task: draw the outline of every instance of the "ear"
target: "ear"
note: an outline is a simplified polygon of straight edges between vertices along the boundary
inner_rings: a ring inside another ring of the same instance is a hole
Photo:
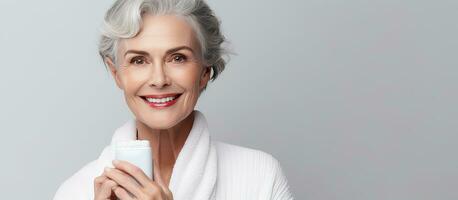
[[[207,84],[210,79],[211,68],[212,70],[211,66],[204,66],[205,68],[203,70],[202,75],[200,81],[200,90],[202,90]]]
[[[111,59],[112,58],[106,57],[105,56],[105,60],[104,58],[106,64],[108,65],[112,76],[115,81],[118,88],[123,89],[123,87],[120,80],[119,79],[117,72],[117,71],[116,67],[114,63]]]

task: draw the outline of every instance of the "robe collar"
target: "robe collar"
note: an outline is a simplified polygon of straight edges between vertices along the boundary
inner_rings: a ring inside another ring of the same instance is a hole
[[[178,155],[174,165],[169,185],[169,189],[173,194],[175,200],[187,200],[191,199],[200,200],[215,199],[217,172],[217,155],[214,143],[211,139],[206,118],[203,113],[197,110],[194,110],[194,122],[189,134],[181,150]],[[111,162],[114,158],[114,151],[113,146],[118,141],[133,140],[137,139],[136,119],[134,118],[129,120],[115,131],[111,141],[108,159],[101,155],[99,159],[104,159],[108,162]]]

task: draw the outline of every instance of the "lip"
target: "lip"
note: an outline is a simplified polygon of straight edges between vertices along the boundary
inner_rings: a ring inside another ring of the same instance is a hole
[[[171,97],[175,97],[179,95],[181,95],[181,93],[169,93],[167,94],[151,95],[143,95],[140,97],[149,98],[162,98]]]
[[[146,104],[148,104],[150,107],[159,109],[169,107],[175,104],[181,95],[181,94],[174,95],[166,94],[170,96],[164,96],[167,97],[173,96],[177,96],[174,100],[167,102],[163,103],[159,103],[149,102],[146,98],[146,97],[150,98],[151,95],[145,96],[140,96]],[[161,96],[159,95],[154,95],[157,96]],[[164,97],[160,97],[160,98],[164,98]],[[158,97],[153,97],[156,98]]]

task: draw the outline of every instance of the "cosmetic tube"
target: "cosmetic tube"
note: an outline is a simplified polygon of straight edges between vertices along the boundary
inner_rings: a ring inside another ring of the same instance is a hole
[[[145,174],[153,181],[153,161],[151,149],[150,144],[148,140],[132,140],[130,141],[119,141],[115,143],[115,159],[120,160],[126,161],[142,169]]]

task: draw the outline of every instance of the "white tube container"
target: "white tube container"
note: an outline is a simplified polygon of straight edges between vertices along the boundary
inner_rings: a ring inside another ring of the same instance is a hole
[[[130,141],[119,141],[115,143],[115,159],[119,160],[123,160],[128,162],[142,169],[145,174],[153,181],[153,164],[152,166],[153,161],[151,149],[150,144],[148,140],[132,140]]]

